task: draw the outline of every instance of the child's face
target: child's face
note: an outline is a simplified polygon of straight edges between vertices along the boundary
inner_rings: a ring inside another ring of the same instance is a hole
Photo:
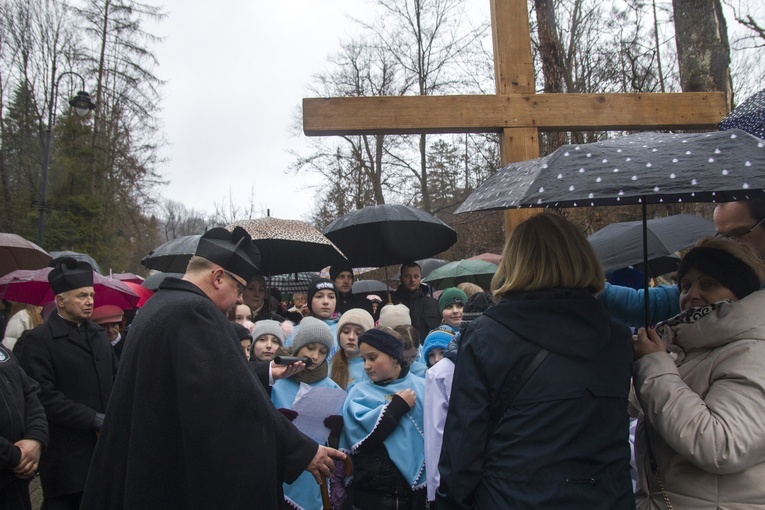
[[[405,361],[407,361],[409,365],[416,361],[419,353],[418,349],[414,347],[410,348],[403,351]]]
[[[252,355],[258,360],[263,361],[270,361],[274,358],[275,352],[281,345],[276,337],[270,334],[265,334],[258,337],[254,342]]]
[[[245,340],[240,340],[240,342],[244,350],[246,358],[249,360],[250,358],[249,350],[251,343],[250,339],[243,339]]]
[[[366,343],[360,345],[360,354],[364,361],[364,369],[370,379],[374,382],[380,382],[392,379],[397,379],[400,374],[401,368],[400,364],[393,358],[387,354],[378,350]]]
[[[241,324],[250,319],[251,312],[249,306],[241,304],[243,305],[237,305],[235,312],[235,322]]]
[[[336,299],[335,292],[331,290],[326,289],[324,290],[320,290],[314,294],[310,307],[313,313],[317,318],[326,319],[331,318],[335,311],[336,303]]]
[[[429,366],[433,366],[444,357],[444,349],[438,348],[434,348],[429,351],[428,356],[428,362]]]
[[[326,360],[329,351],[325,345],[318,343],[310,343],[297,350],[296,357],[307,356],[312,359],[313,362],[311,366],[307,367],[307,370],[314,370]]]
[[[454,303],[444,308],[442,314],[442,318],[443,322],[452,327],[459,327],[462,319],[463,308],[463,304]]]
[[[359,356],[358,338],[364,331],[362,327],[352,324],[344,324],[338,335],[339,346],[343,349],[348,358],[354,358]]]

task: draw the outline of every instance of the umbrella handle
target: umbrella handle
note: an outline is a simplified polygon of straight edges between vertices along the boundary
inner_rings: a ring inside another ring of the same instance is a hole
[[[322,474],[320,476],[322,482],[320,486],[322,500],[323,510],[332,510],[332,506],[330,502],[327,482],[327,478]],[[352,474],[352,463],[348,455],[344,460],[344,476],[347,477]]]

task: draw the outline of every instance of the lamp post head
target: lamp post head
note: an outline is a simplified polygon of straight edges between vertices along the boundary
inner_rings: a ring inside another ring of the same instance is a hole
[[[96,105],[89,94],[84,91],[78,91],[76,95],[69,100],[69,104],[74,108],[76,112],[79,116],[83,117],[87,116],[90,111],[95,109]]]

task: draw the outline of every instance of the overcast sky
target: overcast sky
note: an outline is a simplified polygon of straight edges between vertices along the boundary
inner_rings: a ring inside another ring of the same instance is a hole
[[[213,212],[215,204],[225,202],[230,194],[236,202],[248,203],[254,185],[254,201],[259,210],[269,208],[273,217],[301,219],[312,210],[313,194],[306,186],[313,178],[305,174],[295,175],[286,171],[291,160],[287,150],[300,148],[306,137],[289,135],[289,128],[313,75],[325,69],[326,56],[339,50],[339,41],[353,33],[354,25],[345,15],[361,17],[370,6],[362,0],[218,0],[152,0],[168,12],[168,18],[147,28],[165,39],[154,48],[160,64],[155,73],[166,82],[160,116],[169,145],[162,153],[168,160],[159,170],[170,183],[161,190],[162,195],[199,211]]]

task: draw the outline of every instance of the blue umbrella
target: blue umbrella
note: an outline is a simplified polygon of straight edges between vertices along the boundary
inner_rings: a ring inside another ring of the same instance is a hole
[[[740,129],[760,138],[765,138],[765,89],[764,89],[750,97],[738,106],[725,117],[719,124],[719,130]]]

